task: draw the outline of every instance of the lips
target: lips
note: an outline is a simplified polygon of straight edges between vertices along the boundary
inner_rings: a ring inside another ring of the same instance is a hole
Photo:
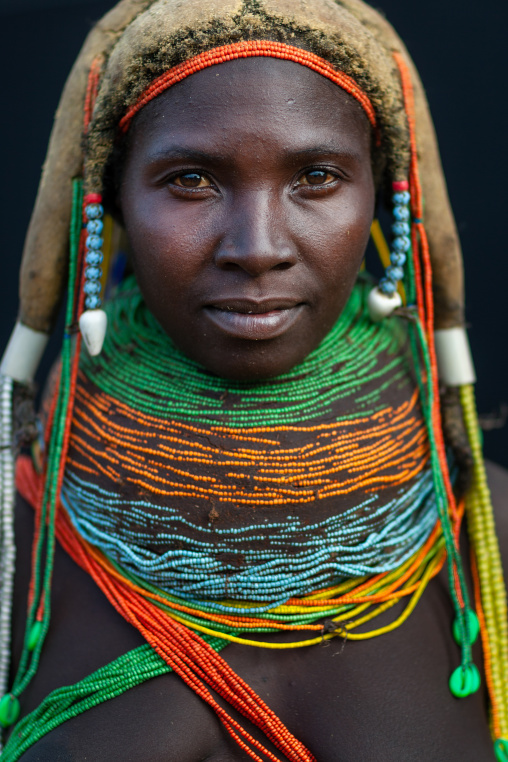
[[[224,333],[235,338],[260,341],[276,338],[284,333],[293,326],[304,308],[304,304],[293,299],[281,298],[272,298],[263,300],[224,299],[216,300],[210,305],[206,306],[204,310],[207,316],[216,327]]]

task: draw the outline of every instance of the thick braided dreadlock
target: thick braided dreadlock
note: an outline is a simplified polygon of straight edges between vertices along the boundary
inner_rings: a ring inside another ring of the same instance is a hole
[[[508,673],[508,642],[505,600],[490,503],[479,444],[471,383],[473,379],[463,327],[464,315],[463,279],[460,246],[448,198],[431,119],[419,77],[401,41],[385,19],[360,0],[317,0],[311,4],[301,0],[122,0],[91,32],[67,82],[59,108],[41,184],[26,241],[21,272],[20,320],[2,363],[7,410],[12,379],[27,382],[32,377],[59,307],[67,275],[67,241],[72,209],[72,178],[83,177],[87,203],[93,207],[108,196],[121,133],[151,83],[173,67],[222,46],[253,41],[284,43],[317,56],[353,80],[373,105],[376,123],[374,173],[381,195],[393,189],[411,192],[413,266],[404,282],[411,310],[405,312],[417,322],[425,373],[429,428],[442,495],[448,507],[440,517],[449,534],[447,546],[463,652],[460,690],[471,693],[468,611],[458,552],[453,536],[454,498],[450,486],[443,442],[443,424],[439,405],[434,333],[437,329],[441,381],[460,390],[446,394],[444,424],[459,461],[472,466],[473,483],[469,493],[470,524],[485,612],[483,638],[493,668],[488,677],[493,710],[493,729],[498,748],[508,736],[508,689],[502,674]],[[48,492],[48,502],[55,505],[59,495],[80,341],[74,351],[70,347],[64,367],[68,383],[59,408],[53,465],[60,475]],[[68,328],[81,316],[83,297],[68,308]],[[71,295],[84,275],[73,271],[69,275]],[[5,516],[11,511],[8,489],[4,502]],[[465,421],[469,445],[463,433]],[[6,461],[4,474],[12,467]],[[91,210],[89,219],[99,212]]]

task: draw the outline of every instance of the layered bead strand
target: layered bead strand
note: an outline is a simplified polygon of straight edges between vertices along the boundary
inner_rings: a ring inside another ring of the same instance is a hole
[[[122,132],[127,132],[135,115],[146,105],[169,88],[189,76],[206,68],[229,61],[241,58],[258,57],[270,57],[293,61],[307,67],[333,82],[356,99],[363,109],[379,141],[375,109],[369,98],[352,78],[313,53],[284,43],[268,40],[244,40],[239,42],[217,47],[199,54],[173,67],[152,82],[135,103],[120,120],[119,127]]]
[[[474,460],[473,482],[466,499],[468,526],[474,552],[478,586],[477,592],[484,650],[488,657],[485,665],[486,679],[492,705],[492,724],[495,740],[495,754],[498,762],[508,762],[508,616],[502,564],[496,535],[492,504],[486,476],[482,453],[473,387],[465,384],[460,390],[461,400],[465,423]]]
[[[410,298],[416,297],[416,303],[410,323],[414,361],[421,389],[424,412],[427,419],[436,498],[447,550],[448,574],[451,594],[455,612],[455,627],[458,634],[457,640],[461,650],[461,662],[449,677],[449,688],[454,696],[463,698],[477,691],[480,685],[480,677],[478,669],[472,660],[471,608],[458,541],[457,507],[452,487],[444,440],[440,407],[438,373],[434,337],[434,310],[432,269],[429,246],[423,219],[423,197],[419,174],[415,127],[415,109],[412,79],[405,60],[400,53],[394,52],[393,56],[399,70],[410,139],[410,168],[409,177],[411,216],[411,243],[412,255],[409,267]]]
[[[6,695],[8,677],[11,629],[11,613],[15,557],[14,528],[15,485],[14,478],[14,461],[12,449],[12,398],[13,380],[6,376],[2,376],[0,383],[0,528],[1,535],[0,556],[0,694],[2,698],[0,702],[0,726],[9,725],[12,718],[12,703],[10,697]]]
[[[37,671],[42,647],[49,627],[51,610],[51,589],[55,542],[55,522],[67,452],[80,348],[80,336],[75,343],[68,329],[64,335],[60,381],[52,416],[49,422],[50,435],[45,480],[37,501],[40,511],[36,525],[29,607],[23,649],[15,678],[10,691],[1,698],[0,705],[5,728],[15,723],[20,712],[19,696],[23,693]],[[82,307],[82,294],[78,293],[77,285],[80,280],[80,271],[82,200],[81,183],[75,180],[73,192],[73,210],[70,237],[70,250],[68,296],[66,311],[66,325],[70,326],[74,324]]]

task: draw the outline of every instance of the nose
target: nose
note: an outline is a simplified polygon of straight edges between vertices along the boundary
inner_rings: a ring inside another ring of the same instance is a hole
[[[291,268],[298,260],[297,249],[288,232],[282,204],[277,203],[272,194],[264,190],[254,190],[240,198],[236,198],[233,209],[229,208],[227,230],[222,238],[215,257],[216,265],[223,269],[241,269],[254,277],[259,276],[270,270],[277,269],[281,270]]]

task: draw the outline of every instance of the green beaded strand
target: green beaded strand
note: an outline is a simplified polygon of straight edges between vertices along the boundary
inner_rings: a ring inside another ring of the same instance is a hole
[[[471,610],[468,591],[465,581],[461,556],[456,546],[448,509],[448,502],[431,417],[434,401],[434,394],[432,380],[432,370],[426,336],[421,322],[417,319],[411,322],[410,334],[412,335],[411,344],[421,392],[422,406],[427,425],[430,447],[431,461],[437,505],[447,551],[447,561],[450,593],[456,615],[456,628],[461,649],[461,665],[452,674],[449,684],[451,692],[457,697],[464,697],[477,691],[479,687],[479,672],[472,662],[471,637],[469,630],[470,620],[468,614]],[[455,586],[455,569],[457,573],[463,605],[461,605]]]
[[[1,756],[2,762],[15,762],[34,744],[46,734],[68,720],[104,702],[114,698],[134,687],[155,677],[172,672],[172,668],[147,643],[131,651],[93,673],[75,685],[62,687],[51,692],[36,709],[21,720],[14,728]],[[224,641],[203,635],[203,639],[216,651],[220,652],[226,645]]]
[[[24,646],[17,674],[11,692],[15,696],[19,696],[27,687],[37,670],[42,646],[49,627],[50,615],[51,587],[55,541],[55,514],[58,497],[57,490],[64,435],[68,414],[71,369],[74,349],[72,337],[66,328],[63,340],[61,373],[58,397],[48,452],[47,472],[49,476],[45,481],[39,534],[36,548],[33,585],[33,600],[27,619]],[[73,186],[73,195],[67,304],[66,311],[66,326],[71,326],[75,318],[76,298],[77,267],[82,221],[82,208],[83,198],[81,181],[75,180]],[[36,618],[41,601],[43,601],[43,617],[39,624]]]

